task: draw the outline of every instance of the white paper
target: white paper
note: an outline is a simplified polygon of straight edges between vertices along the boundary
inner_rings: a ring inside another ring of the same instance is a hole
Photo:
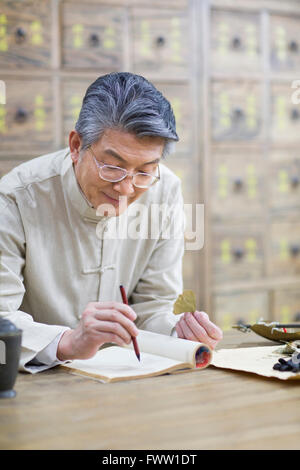
[[[270,346],[247,348],[223,349],[214,352],[213,358],[211,364],[216,367],[244,371],[253,373],[267,377],[275,377],[282,380],[300,379],[300,373],[278,371],[273,369],[274,364],[282,357],[288,360],[292,356],[283,355],[275,351],[279,349],[279,345],[274,346]]]

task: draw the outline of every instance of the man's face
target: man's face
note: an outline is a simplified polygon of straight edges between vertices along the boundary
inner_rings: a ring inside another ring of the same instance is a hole
[[[79,153],[81,141],[77,132],[73,131],[69,135],[69,140],[71,155],[74,165],[76,178],[82,190],[86,197],[96,210],[102,204],[113,206],[113,215],[119,216],[128,206],[142,195],[147,189],[136,188],[132,183],[132,177],[128,176],[122,181],[114,183],[105,181],[99,177],[99,170],[94,160],[92,152],[88,149],[82,154],[82,158],[79,158]],[[98,141],[91,146],[98,163],[112,165],[124,168],[133,174],[140,171],[153,174],[157,174],[157,167],[163,151],[164,143],[164,139],[159,137],[147,137],[138,138],[134,135],[126,132],[111,129],[107,129]],[[121,204],[119,199],[122,195]]]

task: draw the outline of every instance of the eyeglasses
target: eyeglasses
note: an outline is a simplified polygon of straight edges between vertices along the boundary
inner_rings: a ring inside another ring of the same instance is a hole
[[[148,188],[160,180],[160,171],[158,166],[158,176],[143,172],[138,172],[134,174],[130,174],[126,169],[116,166],[106,164],[98,162],[92,149],[90,145],[88,148],[91,152],[94,160],[99,170],[99,174],[100,178],[106,181],[114,183],[119,182],[126,178],[128,176],[132,176],[132,183],[135,187],[144,189]]]

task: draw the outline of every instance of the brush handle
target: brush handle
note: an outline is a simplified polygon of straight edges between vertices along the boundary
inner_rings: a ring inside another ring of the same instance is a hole
[[[138,345],[136,338],[132,336],[132,340],[134,348],[134,349],[136,356],[140,362],[140,353]],[[121,284],[120,288],[122,299],[124,304],[128,305],[128,301],[124,287]]]

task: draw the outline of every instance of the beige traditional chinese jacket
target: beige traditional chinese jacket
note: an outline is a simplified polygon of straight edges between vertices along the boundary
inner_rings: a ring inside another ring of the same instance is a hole
[[[8,318],[23,331],[20,370],[26,370],[26,364],[30,361],[67,327],[75,328],[83,311],[90,301],[121,301],[119,286],[124,284],[130,304],[137,314],[136,324],[138,328],[170,335],[177,319],[172,312],[174,300],[182,291],[182,259],[184,248],[184,236],[164,237],[163,230],[167,223],[177,225],[178,211],[165,210],[162,216],[161,227],[154,237],[149,235],[151,222],[150,211],[138,219],[130,215],[140,207],[156,207],[160,204],[182,206],[180,180],[166,167],[161,164],[161,180],[150,188],[119,217],[101,217],[85,198],[77,182],[71,158],[67,149],[36,158],[18,166],[0,180],[0,315]],[[135,231],[139,224],[140,232]],[[130,230],[122,230],[129,226]]]

